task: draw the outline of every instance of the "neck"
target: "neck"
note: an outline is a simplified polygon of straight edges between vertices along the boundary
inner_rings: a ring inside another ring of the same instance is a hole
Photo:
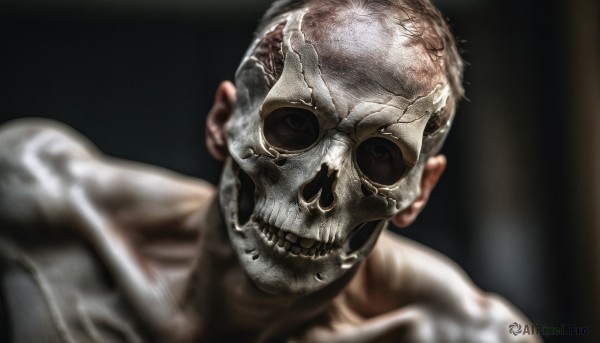
[[[331,301],[347,284],[353,277],[355,270],[351,271],[318,292],[306,295],[296,295],[292,294],[278,295],[269,294],[257,288],[246,275],[232,247],[223,221],[218,199],[216,195],[206,210],[197,261],[188,285],[187,299],[193,299],[194,311],[202,322],[202,326],[206,325],[207,333],[211,336],[220,336],[227,334],[262,337],[274,337],[281,333],[295,329],[324,310]]]

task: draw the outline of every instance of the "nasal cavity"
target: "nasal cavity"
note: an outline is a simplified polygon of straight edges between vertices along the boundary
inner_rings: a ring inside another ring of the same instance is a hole
[[[323,164],[320,170],[314,178],[309,183],[305,185],[301,193],[304,201],[311,202],[319,195],[319,205],[323,210],[328,208],[334,203],[334,197],[333,190],[337,175],[337,170],[332,170],[325,164]]]

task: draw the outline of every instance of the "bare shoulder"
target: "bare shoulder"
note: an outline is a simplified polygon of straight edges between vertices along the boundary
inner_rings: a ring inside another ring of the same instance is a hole
[[[460,342],[489,342],[540,341],[538,336],[514,336],[510,334],[509,327],[513,322],[528,323],[523,315],[502,297],[484,292],[475,286],[463,270],[447,257],[418,243],[389,232],[383,232],[374,250],[361,267],[345,295],[345,304],[351,307],[362,316],[374,322],[385,319],[389,324],[388,333],[401,328],[402,337],[418,342],[437,341]]]
[[[205,181],[182,175],[157,167],[114,159],[104,155],[82,135],[63,124],[45,119],[22,119],[0,126],[0,220],[21,224],[42,223],[46,225],[66,225],[64,221],[73,219],[82,196],[96,210],[112,217],[126,225],[135,225],[143,226],[149,223],[159,224],[177,217],[185,217],[208,201],[215,193],[214,187]]]
[[[97,300],[101,291],[103,300],[118,294],[115,301],[102,301],[102,305],[93,305],[90,311],[97,309],[118,322],[122,305],[132,309],[124,312],[124,322],[144,323],[151,332],[164,333],[169,331],[178,317],[180,307],[176,300],[185,290],[185,282],[191,273],[203,229],[200,225],[214,202],[215,188],[206,182],[156,167],[114,159],[101,154],[86,138],[64,125],[48,120],[30,119],[12,122],[0,128],[0,262],[15,265],[25,261],[48,280],[48,290],[63,294],[87,294],[81,298]],[[72,298],[66,298],[57,302],[55,312],[67,316],[74,307]],[[72,325],[86,326],[79,321],[93,320],[76,314]],[[81,285],[90,283],[95,285],[91,290]],[[22,294],[19,288],[15,287],[14,294]],[[46,337],[43,330],[35,333]]]

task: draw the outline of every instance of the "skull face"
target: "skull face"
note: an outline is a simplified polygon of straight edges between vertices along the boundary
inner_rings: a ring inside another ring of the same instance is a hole
[[[432,71],[424,78],[428,82],[417,82],[410,74],[434,69],[421,47],[412,44],[408,38],[367,17],[352,18],[338,23],[337,29],[317,35],[318,23],[306,10],[291,13],[265,32],[250,49],[236,76],[238,92],[236,108],[227,128],[227,138],[231,159],[227,162],[220,187],[220,197],[230,238],[243,267],[252,281],[265,292],[302,294],[318,291],[355,267],[371,250],[390,217],[410,204],[418,194],[422,164],[419,159],[423,144],[423,131],[430,116],[444,107],[449,91],[442,81],[437,82]]]

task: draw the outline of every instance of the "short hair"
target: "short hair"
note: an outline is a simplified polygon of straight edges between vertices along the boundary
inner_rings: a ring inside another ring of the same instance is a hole
[[[280,0],[273,3],[263,17],[257,29],[257,35],[265,31],[277,18],[289,12],[310,6],[349,7],[360,7],[371,9],[383,17],[394,20],[407,34],[424,47],[432,59],[440,60],[443,72],[452,93],[447,100],[446,105],[441,111],[432,115],[425,129],[424,136],[433,136],[442,128],[450,124],[459,101],[464,95],[464,90],[462,83],[464,65],[458,49],[457,43],[441,13],[429,0]]]

